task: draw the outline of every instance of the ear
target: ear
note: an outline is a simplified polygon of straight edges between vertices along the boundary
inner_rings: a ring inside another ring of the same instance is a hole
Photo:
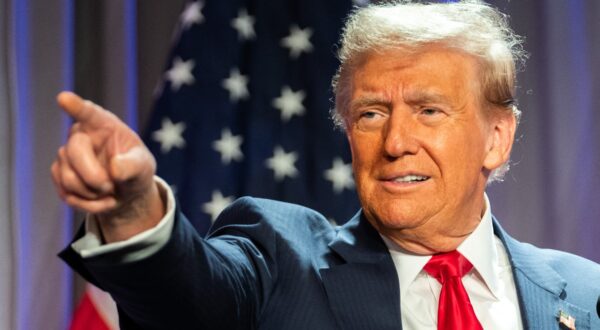
[[[510,114],[500,114],[489,119],[492,121],[490,128],[487,150],[487,153],[483,163],[483,167],[491,171],[499,167],[507,161],[509,160],[510,154],[514,140],[514,138],[516,127],[516,119],[514,115]]]

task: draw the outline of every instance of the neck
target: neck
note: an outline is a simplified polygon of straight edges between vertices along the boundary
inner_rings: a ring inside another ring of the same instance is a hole
[[[399,246],[402,249],[408,252],[419,255],[431,255],[456,250],[460,245],[475,229],[474,227],[473,230],[467,233],[458,236],[436,235],[434,236],[430,234],[426,238],[417,234],[409,234],[393,232],[394,233],[388,233],[382,232],[382,234]]]
[[[425,222],[421,225],[413,228],[395,228],[383,227],[376,221],[370,221],[381,234],[392,241],[405,251],[419,255],[431,255],[456,250],[475,230],[480,223],[485,211],[485,203],[482,198],[481,204],[475,205],[472,212],[442,216],[437,216]],[[455,219],[463,219],[461,222]]]

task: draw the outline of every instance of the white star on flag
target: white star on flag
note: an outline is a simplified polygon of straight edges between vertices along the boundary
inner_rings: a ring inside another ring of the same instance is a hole
[[[152,133],[152,139],[160,143],[161,145],[161,153],[168,153],[173,147],[182,148],[185,146],[185,141],[182,134],[186,127],[185,123],[182,122],[175,124],[168,118],[164,118],[162,121],[162,125],[160,129]]]
[[[211,201],[203,204],[202,209],[203,211],[211,216],[211,221],[214,222],[220,213],[230,204],[234,201],[235,197],[232,196],[224,197],[220,191],[216,190],[212,192],[212,197]]]
[[[233,103],[241,99],[247,99],[249,96],[249,92],[247,86],[249,80],[247,76],[241,75],[238,69],[236,67],[230,71],[230,76],[222,81],[222,85],[229,93],[230,99]]]
[[[221,133],[221,138],[213,142],[212,146],[216,150],[221,154],[221,160],[223,164],[229,164],[232,160],[239,161],[243,159],[243,154],[240,148],[244,138],[240,135],[233,135],[229,129],[223,129]]]
[[[276,146],[274,150],[274,154],[272,158],[267,159],[266,163],[267,167],[273,170],[276,181],[282,181],[286,176],[292,178],[297,176],[298,172],[294,164],[298,157],[297,153],[295,152],[286,153],[281,146]]]
[[[281,95],[273,100],[273,106],[281,111],[281,118],[283,122],[289,121],[293,115],[302,115],[306,112],[302,102],[305,97],[304,91],[300,90],[296,92],[292,91],[290,87],[284,86],[282,89]]]
[[[195,82],[195,78],[192,74],[192,70],[195,65],[194,59],[190,59],[186,61],[182,61],[182,58],[176,57],[173,62],[172,67],[165,74],[167,80],[171,81],[171,89],[174,91],[178,91],[181,86],[185,84],[191,85]]]
[[[331,169],[326,170],[324,175],[327,180],[331,181],[333,185],[333,189],[335,193],[340,193],[346,188],[351,190],[354,186],[354,181],[352,175],[352,171],[351,164],[345,164],[341,158],[337,157],[333,160],[333,164]]]
[[[255,18],[249,15],[245,9],[241,9],[238,14],[238,16],[231,21],[231,26],[237,30],[239,39],[244,40],[250,40],[255,38],[255,32],[253,24],[255,23]]]
[[[194,24],[199,24],[204,21],[204,17],[201,11],[205,4],[201,1],[193,1],[195,2],[187,3],[186,7],[181,15],[181,24],[183,29],[187,29]]]
[[[312,34],[312,29],[309,28],[301,29],[296,25],[292,25],[290,29],[290,35],[282,39],[281,45],[290,49],[290,57],[294,59],[298,58],[303,51],[307,53],[312,51],[313,47],[309,39]]]

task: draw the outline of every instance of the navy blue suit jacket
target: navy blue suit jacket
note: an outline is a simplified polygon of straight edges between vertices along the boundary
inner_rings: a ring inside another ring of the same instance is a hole
[[[222,213],[206,239],[200,237],[181,214],[177,213],[172,237],[162,249],[146,259],[129,263],[120,263],[120,252],[83,259],[68,247],[60,256],[87,279],[112,294],[119,304],[122,328],[165,329],[356,329],[401,330],[399,284],[395,267],[382,239],[360,212],[344,226],[333,228],[324,217],[312,210],[295,205],[263,199],[241,198]],[[558,251],[540,249],[514,240],[494,221],[494,231],[504,244],[511,262],[525,329],[559,329],[558,312],[562,311],[576,318],[577,329],[600,329],[600,320],[595,312],[596,301],[600,293],[600,266],[588,260]]]

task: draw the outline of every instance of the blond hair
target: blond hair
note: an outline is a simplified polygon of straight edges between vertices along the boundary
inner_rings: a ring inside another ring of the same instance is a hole
[[[517,68],[527,56],[522,47],[522,38],[514,33],[508,25],[507,17],[496,9],[478,0],[467,0],[453,3],[415,3],[411,1],[398,1],[382,4],[375,4],[355,10],[349,17],[343,30],[339,52],[340,67],[333,79],[332,84],[335,94],[335,106],[331,114],[336,125],[345,129],[345,119],[352,89],[352,76],[362,57],[369,52],[396,49],[411,52],[432,44],[439,44],[462,51],[479,59],[482,65],[481,77],[482,97],[492,108],[511,113],[519,122],[520,112],[515,101]],[[508,162],[491,173],[490,181],[500,180],[508,169]]]

